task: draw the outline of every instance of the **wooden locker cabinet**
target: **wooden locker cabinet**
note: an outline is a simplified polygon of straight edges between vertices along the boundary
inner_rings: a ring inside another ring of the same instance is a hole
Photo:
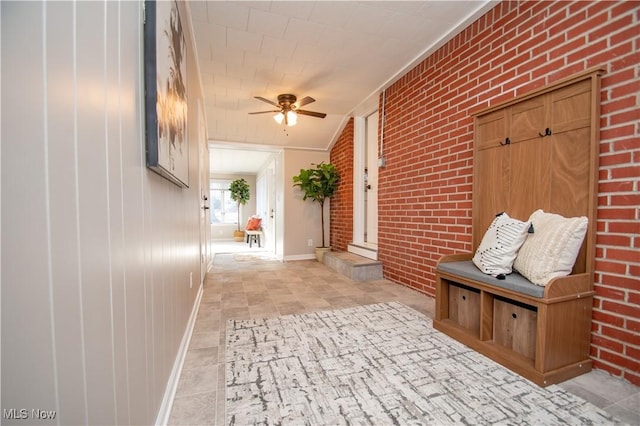
[[[593,297],[593,271],[595,238],[599,124],[600,76],[604,70],[594,69],[478,113],[474,116],[475,124],[472,230],[473,252],[447,255],[441,258],[436,269],[436,315],[433,326],[542,386],[559,382],[591,370],[589,354]],[[497,213],[507,212],[510,216],[525,221],[537,208],[567,217],[587,216],[589,220],[587,234],[572,273],[549,282],[540,298],[500,286],[499,281],[484,280],[484,276],[474,279],[440,268],[441,264],[469,263],[485,232]]]

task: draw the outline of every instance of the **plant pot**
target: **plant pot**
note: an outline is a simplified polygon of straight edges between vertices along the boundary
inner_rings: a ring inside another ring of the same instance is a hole
[[[331,251],[331,247],[316,247],[315,250],[315,255],[318,262],[323,263],[324,254],[329,251]]]
[[[240,230],[236,230],[235,232],[234,230],[234,241],[239,242],[243,242],[245,237],[245,235],[244,231]]]

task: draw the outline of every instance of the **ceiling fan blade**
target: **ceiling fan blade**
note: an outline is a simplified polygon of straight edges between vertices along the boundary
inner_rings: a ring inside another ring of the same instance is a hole
[[[270,104],[274,106],[279,108],[280,106],[280,105],[270,100],[263,97],[257,96],[254,97],[254,98]]]
[[[306,115],[315,117],[320,118],[325,118],[327,114],[311,111],[296,109],[295,112],[302,115]]]
[[[295,103],[297,109],[298,108],[316,101],[315,100],[315,99],[311,97],[307,96],[300,100]]]
[[[270,111],[266,111],[254,112],[249,112],[249,114],[257,114],[272,113],[276,113],[281,111],[279,110],[274,110]]]

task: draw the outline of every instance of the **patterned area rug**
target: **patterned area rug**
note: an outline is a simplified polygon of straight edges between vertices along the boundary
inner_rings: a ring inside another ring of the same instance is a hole
[[[260,262],[266,260],[275,260],[274,256],[267,253],[260,254],[256,253],[250,254],[235,254],[232,259],[237,262]]]
[[[229,425],[267,424],[314,425],[376,425],[515,424],[558,425],[617,424],[615,420],[602,410],[556,386],[541,388],[434,329],[429,318],[397,302],[344,309],[253,320],[228,320],[227,325],[226,362],[226,420]]]

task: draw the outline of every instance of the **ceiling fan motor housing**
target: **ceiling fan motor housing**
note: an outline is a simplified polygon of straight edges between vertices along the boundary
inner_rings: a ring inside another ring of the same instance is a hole
[[[295,95],[291,94],[280,94],[282,95],[278,95],[278,104],[284,108],[285,110],[290,109],[292,105],[296,102],[297,98]]]

